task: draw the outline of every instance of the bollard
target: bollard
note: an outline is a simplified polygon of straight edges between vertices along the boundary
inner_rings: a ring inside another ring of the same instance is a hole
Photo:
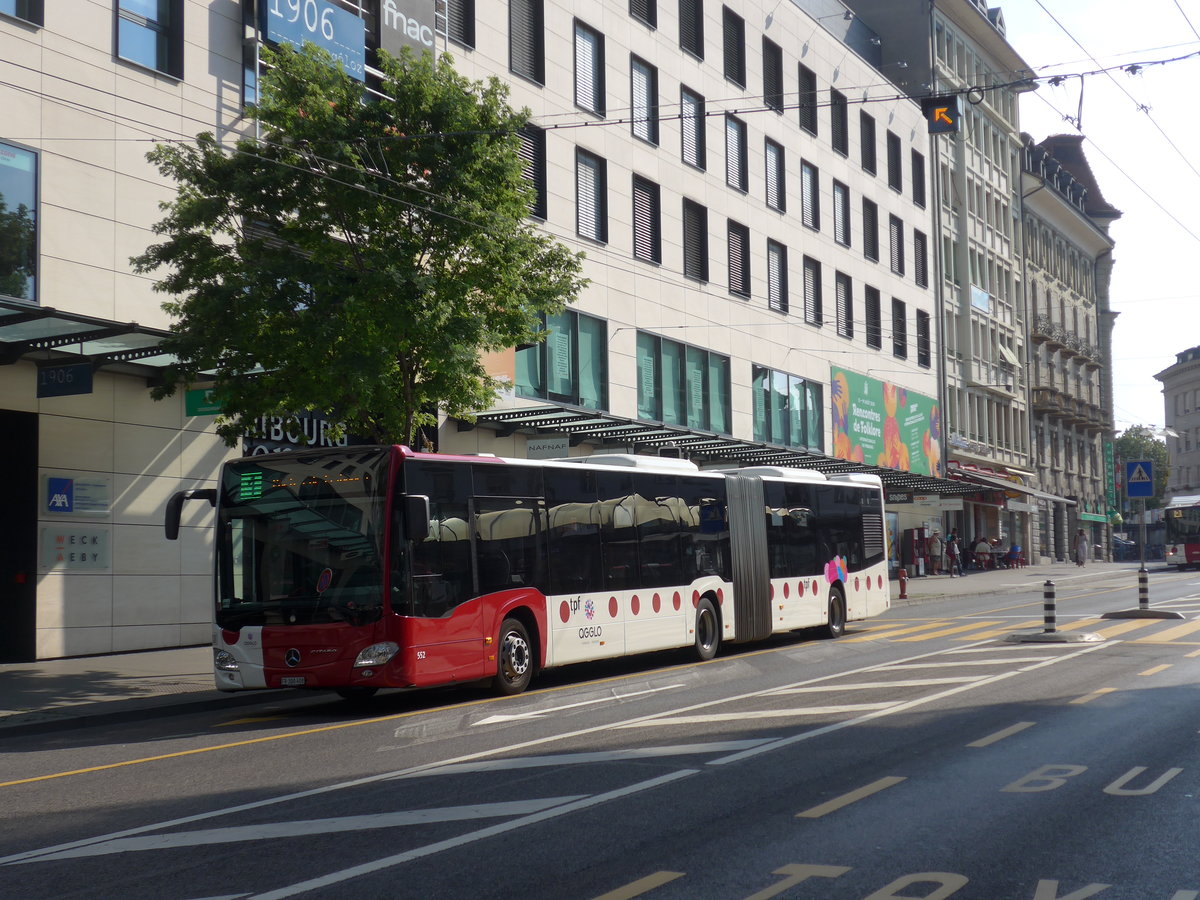
[[[1149,610],[1148,587],[1148,571],[1144,565],[1138,571],[1138,583],[1139,609],[1144,610]]]
[[[1043,584],[1044,592],[1044,633],[1056,633],[1056,614],[1055,585],[1053,581],[1048,580]]]
[[[907,594],[907,573],[905,568],[901,565],[898,575],[900,591],[899,599],[903,600],[908,599]]]

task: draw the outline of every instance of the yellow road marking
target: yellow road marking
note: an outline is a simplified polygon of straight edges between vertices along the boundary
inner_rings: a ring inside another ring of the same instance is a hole
[[[879,639],[890,639],[895,636],[917,632],[932,628],[937,628],[950,624],[949,621],[938,621],[934,622],[927,622],[921,625],[903,628],[890,629],[886,628],[851,638],[844,638],[838,643],[848,643]]]
[[[1200,650],[1196,650],[1189,653],[1185,654],[1185,658],[1195,658],[1200,656]]]
[[[1033,619],[1016,623],[999,628],[989,629],[981,632],[964,635],[954,639],[960,641],[971,641],[987,639],[1014,632],[1039,626],[1044,624],[1044,619]]]
[[[1098,618],[1086,618],[1065,624],[1057,624],[1056,631],[1072,631],[1086,628],[1090,628],[1106,620]]]
[[[660,871],[597,897],[595,900],[630,900],[668,883],[684,875],[684,873],[665,871]]]
[[[1115,692],[1116,688],[1101,688],[1089,694],[1069,702],[1074,705],[1082,705],[1109,693]]]
[[[1037,723],[1031,722],[1019,722],[1009,727],[973,742],[967,744],[966,746],[970,748],[980,748],[988,746],[1035,725]]]
[[[885,777],[853,791],[797,814],[796,817],[811,818],[819,818],[844,807],[902,782],[907,778],[890,776]]]
[[[1162,665],[1155,666],[1137,674],[1144,677],[1155,675],[1172,667],[1170,664],[1160,664]]]
[[[1152,634],[1134,641],[1139,643],[1144,642],[1171,642],[1178,638],[1200,631],[1200,620],[1195,620]]]
[[[1106,638],[1115,636],[1152,625],[1157,624],[1156,620],[1143,619],[1141,620],[1130,620],[1098,630],[1097,633]]]
[[[974,630],[981,627],[988,627],[1000,624],[995,621],[985,621],[966,625],[942,629],[922,634],[907,637],[899,638],[897,642],[913,642],[926,640]]]

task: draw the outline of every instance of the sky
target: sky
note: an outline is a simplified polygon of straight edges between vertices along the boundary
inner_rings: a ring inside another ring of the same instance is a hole
[[[1200,79],[1200,0],[992,0],[1004,13],[1008,41],[1039,76],[1071,75],[1056,87],[1046,83],[1021,98],[1021,129],[1039,140],[1056,133],[1084,134],[1083,149],[1105,199],[1123,212],[1110,231],[1116,241],[1110,303],[1118,315],[1113,336],[1114,416],[1118,433],[1137,423],[1161,429],[1165,422],[1162,386],[1153,376],[1175,362],[1175,354],[1200,344],[1200,107],[1195,98]],[[1084,73],[1119,65],[1110,75]],[[1136,74],[1124,70],[1132,64],[1141,64]],[[1080,129],[1066,118],[1079,119]]]

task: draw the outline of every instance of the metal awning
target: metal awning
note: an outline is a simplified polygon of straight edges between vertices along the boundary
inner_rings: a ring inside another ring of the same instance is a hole
[[[176,356],[162,352],[159,345],[171,332],[139,325],[135,322],[124,323],[0,299],[0,365],[10,365],[22,360],[72,362],[90,362],[94,369],[109,368],[155,380],[164,367],[176,361]]]
[[[620,443],[636,447],[677,449],[688,458],[704,457],[715,461],[726,461],[744,466],[764,465],[815,469],[825,474],[864,473],[878,475],[887,488],[923,494],[958,495],[978,492],[979,486],[960,481],[853,462],[803,450],[763,442],[749,441],[709,432],[624,418],[592,410],[543,406],[517,409],[488,410],[474,415],[474,422],[459,422],[460,431],[483,425],[506,435],[522,430],[541,434],[570,436],[573,445],[585,440]]]
[[[951,469],[951,478],[971,481],[984,486],[998,490],[1019,492],[1040,499],[1063,503],[1070,506],[1076,506],[1076,501],[1036,489],[1020,483],[962,468]]]

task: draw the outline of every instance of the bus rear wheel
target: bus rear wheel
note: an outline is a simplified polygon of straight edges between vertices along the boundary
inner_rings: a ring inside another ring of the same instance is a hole
[[[500,629],[499,648],[495,686],[497,692],[503,695],[514,695],[523,692],[529,685],[533,672],[533,653],[528,633],[524,625],[517,619],[509,618],[504,620]]]
[[[846,624],[846,608],[844,598],[839,588],[835,586],[830,589],[828,604],[828,621],[823,630],[824,635],[832,640],[844,635]]]
[[[707,661],[713,659],[718,653],[720,642],[720,628],[719,619],[711,600],[706,597],[701,599],[697,607],[695,625],[695,648],[697,655],[701,661]]]

